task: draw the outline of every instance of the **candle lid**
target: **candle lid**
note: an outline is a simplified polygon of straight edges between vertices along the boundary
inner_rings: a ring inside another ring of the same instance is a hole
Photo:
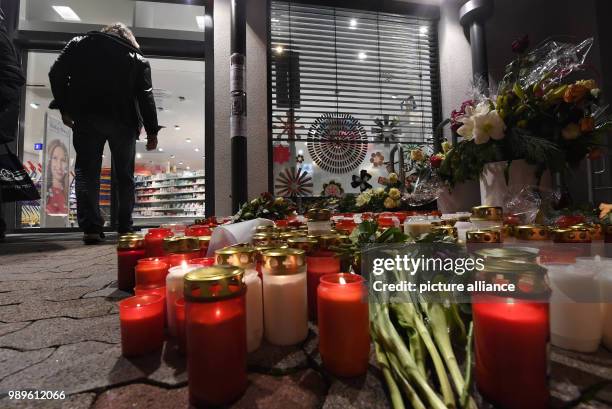
[[[305,263],[305,250],[288,248],[286,249],[276,249],[268,250],[262,253],[264,267],[269,274],[274,275],[288,275],[300,273],[304,271]]]
[[[196,238],[198,239],[200,248],[204,248],[209,246],[211,240],[211,236],[200,236]]]
[[[449,225],[434,225],[434,227],[432,227],[432,233],[442,233],[446,235],[444,236],[450,236],[456,239],[458,238],[458,230],[456,227]]]
[[[532,261],[503,258],[489,258],[485,260],[483,271],[478,272],[479,279],[483,279],[489,283],[511,283],[515,285],[515,290],[513,293],[507,292],[502,293],[504,297],[515,296],[523,298],[537,299],[550,295],[550,289],[547,278],[547,270],[543,267]]]
[[[307,233],[303,231],[299,231],[293,230],[295,231],[289,231],[281,233],[280,234],[280,239],[285,240],[287,240],[296,237],[306,237]]]
[[[138,249],[144,247],[144,236],[137,234],[129,233],[131,234],[126,234],[119,237],[117,248],[120,249]]]
[[[257,234],[258,233],[275,232],[276,232],[276,227],[273,225],[263,225],[261,226],[257,226],[255,230]]]
[[[243,281],[244,274],[244,270],[231,266],[212,266],[197,269],[187,273],[184,277],[184,298],[189,301],[196,302],[212,301],[217,300],[234,297],[243,293],[246,287]]]
[[[546,226],[534,225],[524,225],[515,227],[515,235],[517,239],[531,241],[544,241],[549,239],[550,234],[549,230]]]
[[[315,239],[318,243],[318,247],[323,250],[328,249],[333,246],[336,246],[342,243],[345,243],[349,236],[334,234],[325,234],[323,235],[309,235],[306,237]]]
[[[600,223],[581,223],[574,226],[571,226],[571,228],[577,227],[580,228],[586,228],[589,230],[591,237],[592,240],[602,240],[603,238],[603,231],[602,224]]]
[[[164,251],[167,253],[187,253],[196,251],[200,250],[200,242],[198,237],[182,236],[184,237],[173,237],[165,238],[163,244]]]
[[[495,258],[502,258],[523,260],[530,261],[534,261],[537,259],[539,251],[537,249],[526,247],[507,247],[505,248],[486,248],[480,249],[474,252],[475,255],[484,259]]]
[[[555,242],[566,243],[591,243],[591,231],[587,227],[573,226],[574,227],[555,229],[551,231],[552,235]]]
[[[481,230],[472,230],[466,232],[466,241],[469,243],[501,243],[502,241],[501,233],[499,230],[487,229]]]
[[[327,221],[331,219],[331,210],[327,209],[312,208],[307,211],[305,215],[306,217],[309,221]]]
[[[486,220],[491,221],[503,221],[503,211],[501,207],[491,206],[477,206],[472,208],[471,220],[478,220],[482,221]]]
[[[309,253],[316,249],[318,242],[314,237],[299,236],[301,237],[295,237],[287,239],[287,243],[290,248],[303,250],[308,253]]]
[[[270,245],[274,245],[279,243],[280,239],[280,235],[275,232],[265,232],[263,233],[255,233],[252,238],[252,242],[254,246]]]
[[[215,259],[217,265],[230,265],[241,268],[251,268],[256,262],[256,251],[254,247],[242,244],[240,245],[232,246],[220,249],[215,251]]]

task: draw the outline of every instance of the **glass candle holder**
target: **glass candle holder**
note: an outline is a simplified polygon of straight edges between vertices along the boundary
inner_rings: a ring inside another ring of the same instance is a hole
[[[503,259],[486,259],[484,271],[478,273],[478,277],[489,283],[513,283],[516,287],[516,291],[499,293],[487,292],[477,292],[472,294],[472,312],[473,316],[476,364],[475,371],[477,387],[483,397],[496,406],[511,409],[527,408],[536,409],[544,409],[549,407],[548,363],[548,351],[550,328],[548,299],[551,293],[546,283],[546,270],[534,263]]]
[[[127,357],[142,355],[153,352],[162,348],[164,339],[164,305],[163,298],[159,295],[152,294],[150,295],[141,295],[132,297],[122,300],[119,304],[119,310],[121,334],[121,340],[122,354]]]
[[[201,258],[196,258],[189,260],[188,259],[188,264],[191,265],[199,265],[205,267],[213,266],[215,263],[215,257],[199,257]]]
[[[157,295],[163,297],[163,309],[164,323],[164,327],[167,327],[167,317],[166,294],[166,289],[165,285],[158,287],[141,287],[135,286],[134,291],[136,296],[147,295]]]
[[[309,315],[309,319],[313,321],[317,321],[317,291],[321,277],[328,274],[333,274],[340,273],[341,269],[340,260],[336,253],[329,251],[319,251],[306,256],[307,276],[307,298]]]
[[[322,209],[314,208],[307,211],[306,213],[308,232],[309,235],[317,235],[330,234],[332,230],[331,213],[328,209]]]
[[[360,376],[367,372],[370,350],[369,321],[367,295],[363,277],[353,274],[334,274],[322,276],[318,288],[318,311],[319,349],[324,367],[336,376],[347,377]]]
[[[202,236],[198,237],[198,239],[200,247],[200,258],[204,258],[208,256],[208,251],[211,239],[211,238],[210,234],[209,236]]]
[[[143,236],[132,234],[120,236],[120,238],[117,246],[117,262],[118,268],[117,273],[118,289],[122,291],[131,292],[134,290],[135,282],[135,270],[138,260],[145,257],[144,240]]]
[[[263,324],[263,305],[262,282],[256,269],[257,251],[252,246],[234,246],[221,249],[216,251],[216,265],[223,266],[233,266],[244,270],[244,282],[246,286],[246,315],[247,323],[246,327],[247,341],[247,349],[249,353],[257,350],[260,346],[262,341],[264,329]]]
[[[200,257],[200,245],[198,237],[187,237],[183,236],[181,237],[172,237],[164,239],[164,252],[168,257],[171,267],[181,264],[182,261]]]
[[[499,226],[503,224],[503,210],[501,207],[489,206],[477,206],[472,208],[472,212],[470,220],[474,225],[478,229],[490,229],[494,227]]]
[[[135,268],[135,286],[141,288],[152,288],[165,286],[169,267],[168,263],[157,260],[148,259],[146,262],[139,261]]]
[[[170,268],[169,273],[166,278],[166,307],[168,323],[168,331],[171,336],[177,336],[177,330],[175,306],[176,300],[182,297],[183,289],[184,285],[183,280],[184,276],[188,273],[203,267],[202,265],[188,265],[185,261],[183,264]]]
[[[148,230],[147,234],[145,236],[145,253],[146,257],[159,257],[164,256],[163,242],[165,238],[171,237],[175,234],[170,229],[162,228],[153,228]]]
[[[175,301],[175,316],[177,331],[177,341],[179,353],[184,355],[186,352],[186,341],[185,318],[185,302],[184,298],[180,298]]]
[[[264,322],[264,336],[270,343],[281,346],[294,345],[304,341],[308,333],[307,280],[305,254],[304,250],[290,249],[275,249],[263,252],[263,276]]]
[[[212,232],[212,231],[208,226],[204,225],[195,225],[195,224],[187,227],[184,232],[185,236],[195,237],[206,236],[211,236]]]
[[[247,384],[247,361],[245,295],[246,288],[243,282],[243,270],[230,266],[217,266],[199,269],[184,276],[185,325],[188,356],[187,361],[190,403],[197,407],[204,407],[225,405],[239,398],[245,391]]]

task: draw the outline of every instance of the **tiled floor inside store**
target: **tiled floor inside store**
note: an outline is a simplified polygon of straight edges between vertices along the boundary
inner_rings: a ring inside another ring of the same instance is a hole
[[[107,245],[83,246],[77,234],[54,234],[53,235],[9,236],[5,243],[0,243],[0,408],[50,408],[187,408],[186,367],[171,340],[159,354],[130,360],[121,357],[117,301],[129,295],[116,289],[116,254],[112,235]],[[310,336],[302,346],[279,348],[265,345],[249,358],[250,383],[246,394],[232,408],[321,408],[330,409],[385,408],[390,407],[374,360],[366,377],[349,381],[330,378],[321,368],[317,348],[316,328],[312,327]],[[605,381],[612,381],[612,353],[603,350],[593,355],[574,354],[553,348],[551,352],[553,396],[556,408],[576,397],[579,389]],[[66,401],[10,401],[6,393],[10,390],[40,390],[65,391]],[[585,408],[612,408],[612,388],[599,393],[599,400],[580,407]]]

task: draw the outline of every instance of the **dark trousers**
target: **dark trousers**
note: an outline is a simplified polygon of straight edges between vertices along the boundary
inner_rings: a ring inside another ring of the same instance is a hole
[[[108,141],[112,158],[113,182],[118,198],[118,230],[121,234],[131,229],[133,223],[132,218],[132,213],[135,201],[134,168],[136,141],[136,135],[133,130],[112,119],[101,117],[89,116],[75,120],[73,142],[76,153],[75,172],[75,186],[77,202],[77,217],[80,228],[86,233],[97,233],[102,231],[104,224],[99,205],[100,183],[100,177],[104,145]]]
[[[17,127],[19,115],[20,87],[4,84],[0,84],[0,143],[9,143],[15,140],[17,131]],[[3,213],[4,209],[2,203],[4,203],[0,194],[0,236],[3,236],[7,226],[3,218]]]

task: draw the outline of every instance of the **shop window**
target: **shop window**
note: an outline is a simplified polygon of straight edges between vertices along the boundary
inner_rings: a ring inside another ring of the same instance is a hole
[[[406,151],[412,146],[431,144],[439,103],[436,21],[414,16],[306,5],[293,2],[271,1],[270,64],[272,116],[273,187],[276,194],[286,196],[329,196],[358,192],[366,186],[382,187],[386,177],[397,165],[399,153],[391,157],[391,151],[399,142]]]
[[[204,215],[204,65],[203,61],[151,58],[150,62],[159,122],[166,128],[160,132],[158,150],[148,153],[145,148],[145,133],[142,134],[136,150],[136,202],[134,217],[136,225],[149,225],[182,220]],[[52,98],[48,77],[48,72],[59,53],[29,52],[27,60],[27,81],[21,159],[40,192],[41,201],[20,203],[18,227],[25,228],[43,227],[48,228],[77,227],[74,185],[74,169],[75,155],[70,128],[63,125],[59,111],[47,109]],[[106,144],[104,153],[100,185],[100,202],[102,213],[109,226],[111,222],[111,154]]]

